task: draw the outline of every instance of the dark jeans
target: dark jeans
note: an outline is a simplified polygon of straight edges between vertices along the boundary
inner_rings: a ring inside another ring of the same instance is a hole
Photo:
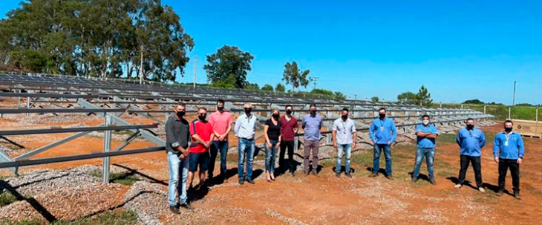
[[[213,177],[213,175],[215,164],[216,158],[218,154],[219,150],[220,152],[220,157],[221,165],[220,169],[221,175],[225,177],[227,173],[227,161],[226,163],[228,148],[228,141],[213,141],[213,142],[210,148],[210,161],[208,169],[208,177],[209,179]]]
[[[386,144],[375,144],[374,147],[373,172],[372,170],[373,173],[378,173],[380,166],[379,164],[381,152],[384,151],[386,163],[386,174],[387,176],[392,175],[392,161],[391,146]]]
[[[294,172],[295,170],[295,165],[293,157],[294,151],[294,141],[281,141],[280,149],[279,162],[279,169],[281,173],[285,171],[286,170],[285,159],[285,155],[286,149],[288,152],[288,164],[289,172]]]
[[[510,169],[513,183],[513,190],[515,191],[519,191],[519,172],[520,174],[519,164],[517,163],[517,159],[504,159],[500,158],[499,161],[499,166],[498,168],[499,172],[499,176],[498,181],[500,190],[504,190],[505,188],[505,180],[508,169],[509,168]]]
[[[481,163],[481,158],[480,156],[476,157],[464,155],[461,155],[460,161],[461,167],[459,173],[459,184],[463,184],[465,179],[466,172],[470,163],[471,163],[474,170],[477,187],[482,187],[483,182],[482,184]]]

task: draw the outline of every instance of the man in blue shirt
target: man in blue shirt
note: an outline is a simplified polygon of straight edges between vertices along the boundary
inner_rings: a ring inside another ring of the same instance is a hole
[[[374,152],[373,169],[372,173],[369,177],[374,177],[378,176],[380,156],[383,150],[385,154],[386,164],[386,177],[391,180],[393,180],[392,171],[391,146],[395,141],[397,135],[397,131],[393,120],[386,117],[386,109],[382,107],[379,111],[379,117],[372,122],[369,130],[371,139],[374,145]]]
[[[422,123],[416,127],[417,145],[417,149],[413,175],[412,177],[412,181],[415,182],[418,180],[420,169],[421,164],[425,155],[429,176],[429,180],[431,184],[436,185],[434,174],[434,169],[433,165],[435,154],[435,142],[438,135],[437,128],[432,124],[428,124],[430,123],[430,119],[429,115],[422,115]]]
[[[310,173],[309,158],[312,150],[313,159],[312,157],[312,173],[317,176],[318,159],[319,143],[321,136],[320,130],[322,126],[322,117],[319,115],[317,115],[316,108],[316,104],[310,104],[310,111],[309,115],[304,115],[302,122],[302,127],[304,130],[304,172],[306,176]]]
[[[513,127],[513,122],[507,119],[504,123],[505,132],[498,133],[495,138],[494,143],[494,159],[497,164],[498,162],[499,178],[498,177],[499,190],[496,196],[501,196],[504,192],[506,175],[508,168],[510,168],[513,184],[514,198],[521,199],[519,192],[519,166],[522,162],[524,153],[524,144],[521,135],[512,131]]]
[[[474,170],[477,187],[480,192],[485,192],[485,189],[483,187],[481,171],[481,149],[485,146],[485,142],[486,142],[484,133],[479,129],[474,127],[474,119],[468,118],[466,122],[467,126],[459,131],[456,140],[457,143],[460,147],[460,168],[458,182],[455,186],[455,188],[461,188],[464,182],[466,173],[470,162],[472,165]]]

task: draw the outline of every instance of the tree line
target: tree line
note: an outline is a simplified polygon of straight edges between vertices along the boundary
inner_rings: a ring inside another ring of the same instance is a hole
[[[27,72],[55,74],[67,74],[88,77],[135,78],[141,74],[145,79],[162,82],[175,80],[177,72],[183,74],[185,66],[189,60],[186,53],[194,47],[194,40],[184,30],[180,23],[180,18],[171,7],[161,4],[161,0],[128,0],[120,1],[98,0],[33,0],[20,3],[21,7],[7,12],[7,18],[0,21],[0,58],[5,68]]]
[[[113,78],[122,79],[140,79],[161,82],[176,82],[178,76],[183,76],[189,60],[188,53],[194,48],[195,42],[181,25],[179,16],[170,6],[162,4],[160,0],[128,0],[120,1],[98,0],[29,0],[21,3],[19,8],[9,11],[6,18],[0,21],[0,70],[22,72],[75,75],[81,77]],[[212,54],[206,56],[206,63],[203,68],[206,72],[209,85],[215,87],[286,92],[286,87],[281,83],[274,85],[266,84],[260,88],[257,84],[248,82],[248,73],[252,70],[251,63],[254,58],[249,52],[243,51],[236,46],[225,45]],[[301,96],[316,95],[339,100],[347,99],[344,93],[315,88],[309,92],[295,91],[301,87],[307,87],[310,81],[308,68],[304,70],[294,61],[285,63],[282,81],[291,87],[290,93]],[[423,85],[418,94],[406,92],[398,96],[398,100],[405,103],[426,105],[431,103],[430,95]]]

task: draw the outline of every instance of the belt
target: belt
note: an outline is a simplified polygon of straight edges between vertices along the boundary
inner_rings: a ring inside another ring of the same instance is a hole
[[[255,139],[253,138],[250,139],[246,138],[240,138],[240,139],[249,141],[253,141]]]

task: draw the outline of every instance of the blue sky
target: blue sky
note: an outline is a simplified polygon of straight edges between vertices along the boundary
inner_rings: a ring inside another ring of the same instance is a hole
[[[542,1],[328,1],[270,1],[266,4],[259,1],[185,1],[163,0],[164,4],[170,5],[180,15],[182,27],[195,39],[196,46],[189,56],[197,56],[198,83],[207,82],[204,69],[205,57],[224,45],[234,45],[254,55],[253,68],[248,77],[249,81],[262,85],[268,83],[274,86],[281,81],[285,63],[296,60],[302,69],[311,69],[310,75],[319,77],[317,87],[342,92],[352,98],[364,99],[376,96],[386,100],[395,100],[398,94],[405,91],[415,92],[424,84],[429,90],[435,102],[459,102],[475,98],[488,102],[512,103],[513,82],[518,81],[516,103],[542,104],[542,5]],[[3,0],[0,13],[4,18],[7,11],[18,6],[18,0]],[[192,60],[180,82],[193,82],[194,66]],[[306,90],[312,90],[311,83]]]

